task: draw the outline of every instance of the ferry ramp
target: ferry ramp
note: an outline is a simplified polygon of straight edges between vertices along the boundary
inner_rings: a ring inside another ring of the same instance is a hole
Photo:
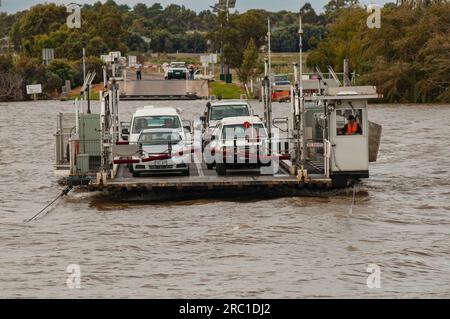
[[[128,69],[126,73],[124,81],[120,83],[120,95],[122,100],[191,100],[208,98],[209,94],[209,82],[206,80],[193,80],[189,81],[185,80],[165,80],[163,73],[149,73],[144,71],[142,78],[143,79],[138,81],[134,70]]]

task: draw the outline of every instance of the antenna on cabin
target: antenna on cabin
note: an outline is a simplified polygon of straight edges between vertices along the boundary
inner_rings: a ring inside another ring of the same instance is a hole
[[[88,104],[87,114],[91,114],[90,103],[90,94],[91,86],[96,74],[96,72],[88,72],[88,73],[85,78],[84,81],[83,85],[81,89],[81,92],[84,98],[86,92],[87,96],[87,100]]]

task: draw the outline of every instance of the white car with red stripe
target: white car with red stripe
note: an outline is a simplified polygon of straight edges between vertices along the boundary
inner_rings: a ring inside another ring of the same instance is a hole
[[[215,166],[218,176],[225,176],[228,169],[255,169],[271,165],[269,153],[269,143],[267,130],[264,124],[259,117],[253,116],[225,118],[217,124],[213,132],[212,139],[206,151],[208,155],[206,159],[209,170]]]
[[[143,174],[152,173],[180,173],[184,176],[189,176],[189,168],[191,153],[188,149],[189,145],[186,144],[186,138],[183,133],[176,129],[148,129],[142,131],[138,139],[141,154],[139,163],[132,163],[133,176],[138,177]]]

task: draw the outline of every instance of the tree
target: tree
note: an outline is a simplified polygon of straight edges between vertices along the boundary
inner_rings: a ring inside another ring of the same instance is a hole
[[[90,39],[86,47],[86,54],[89,56],[94,56],[98,57],[101,55],[107,54],[109,51],[109,49],[106,43],[102,37],[98,36],[97,36]]]
[[[328,65],[332,66],[335,70],[342,70],[343,59],[350,58],[350,67],[358,72],[362,72],[364,66],[363,63],[364,43],[362,37],[363,30],[367,30],[366,21],[366,13],[364,9],[356,7],[341,11],[334,22],[328,26],[327,37],[317,45],[317,49],[309,54],[307,59],[307,63],[310,67],[317,65],[324,70]]]
[[[301,13],[303,23],[310,24],[316,24],[319,22],[319,18],[311,4],[308,1],[300,10],[300,15]]]
[[[260,62],[259,53],[255,43],[254,39],[251,39],[243,55],[244,57],[242,64],[238,70],[238,74],[241,81],[246,87],[247,93],[249,94],[247,85],[248,81],[256,75],[258,67],[261,63]]]
[[[384,7],[382,12],[383,22],[380,29],[369,29],[365,26],[367,15],[362,8],[354,7],[339,12],[334,21],[328,27],[327,37],[317,45],[317,49],[308,55],[307,63],[311,66],[317,64],[323,68],[330,64],[337,71],[342,69],[342,60],[348,57],[352,69],[363,76],[357,81],[361,84],[376,85],[388,102],[450,102],[450,43],[447,38],[450,33],[450,3],[441,1],[434,1],[430,3],[417,4],[403,4],[397,7],[389,6]]]
[[[250,10],[243,14],[234,14],[229,16],[229,22],[227,22],[225,15],[221,14],[219,18],[221,25],[218,24],[213,32],[209,36],[213,41],[217,49],[220,49],[220,44],[223,43],[225,62],[234,68],[239,68],[243,61],[244,53],[252,38],[257,48],[261,47],[266,42],[265,37],[267,32],[266,27],[267,21],[262,12],[255,10]]]
[[[66,22],[66,12],[65,7],[52,4],[46,4],[42,5],[37,5],[33,7],[18,20],[17,26],[12,29],[12,38],[15,42],[14,45],[19,45],[23,44],[23,41],[32,41],[34,36],[38,35],[47,34],[58,30],[62,24]]]
[[[330,22],[334,21],[338,14],[341,9],[354,7],[354,6],[358,4],[360,2],[357,0],[330,0],[324,7],[325,13],[326,19],[327,17],[328,22]]]

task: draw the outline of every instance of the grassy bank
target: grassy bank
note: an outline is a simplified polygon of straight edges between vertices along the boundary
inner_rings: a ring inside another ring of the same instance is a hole
[[[210,85],[210,93],[211,95],[215,95],[217,97],[221,96],[224,99],[240,99],[240,98],[242,94],[246,94],[245,90],[239,86],[233,83],[234,84],[228,84],[224,82],[220,82],[216,81],[218,82],[211,82]]]
[[[100,93],[99,93],[103,88],[103,84],[95,84],[92,86],[90,99],[93,100],[100,100]],[[81,98],[80,91],[81,91],[81,87],[76,88],[72,89],[68,96],[67,100],[74,100],[78,98],[79,99]]]

